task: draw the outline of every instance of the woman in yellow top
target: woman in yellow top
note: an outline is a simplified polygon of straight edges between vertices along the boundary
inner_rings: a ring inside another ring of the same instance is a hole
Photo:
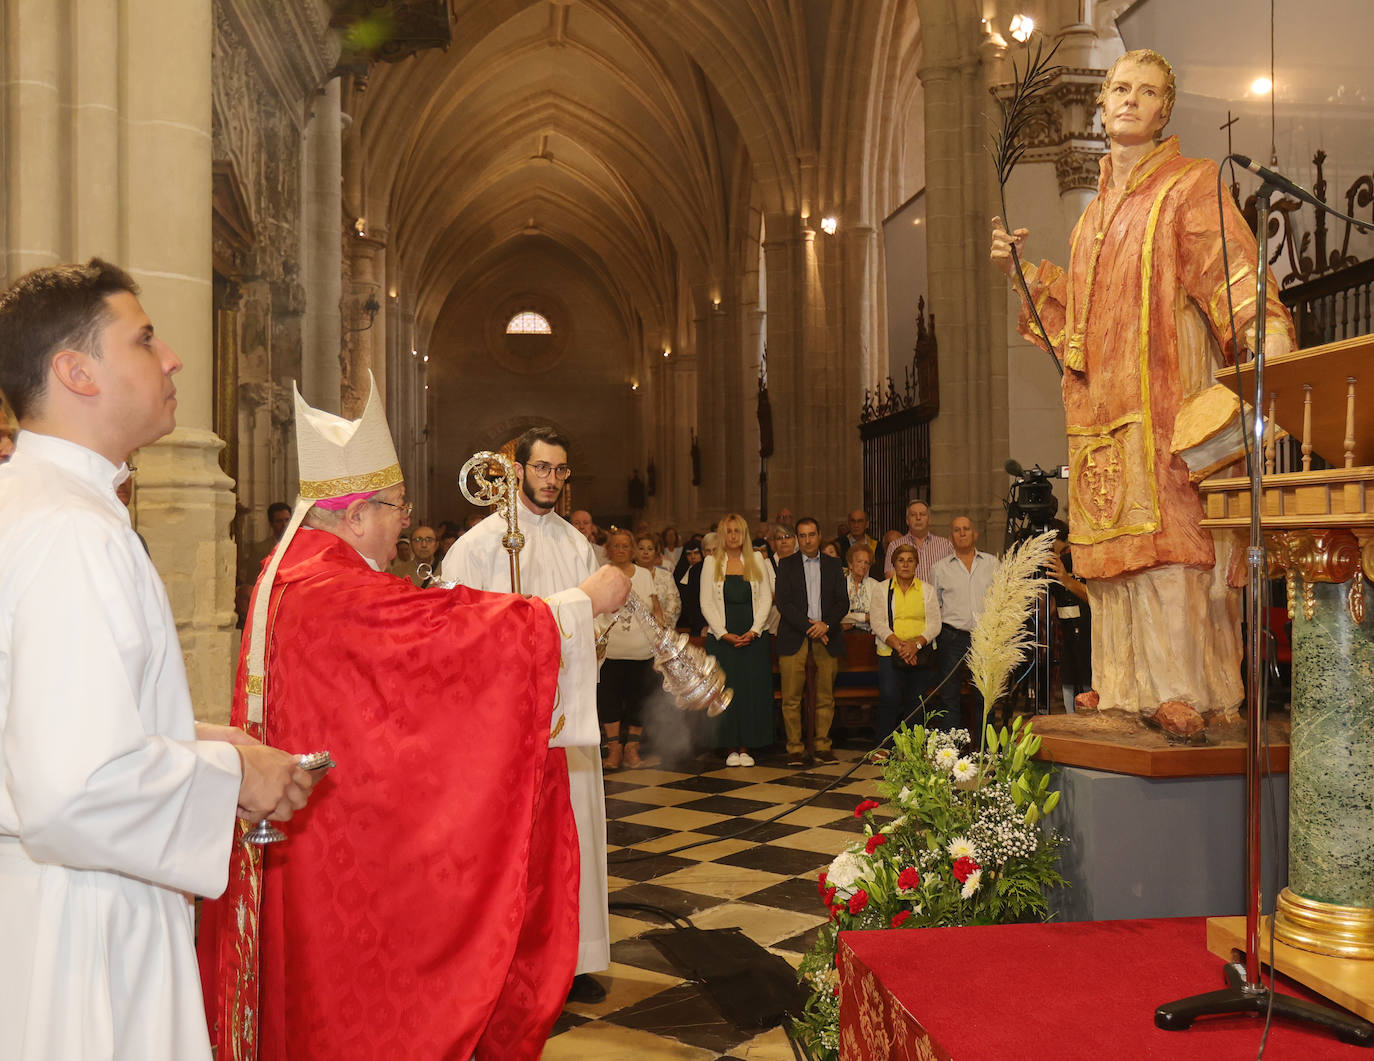
[[[901,721],[909,720],[919,708],[936,675],[934,660],[922,665],[918,652],[934,640],[942,627],[936,588],[915,576],[918,556],[915,546],[904,544],[897,547],[892,556],[894,572],[891,578],[879,584],[870,597],[869,622],[874,632],[878,657],[879,698],[876,733],[879,742],[885,740]],[[954,721],[944,720],[937,700],[926,707],[922,724],[949,728]]]

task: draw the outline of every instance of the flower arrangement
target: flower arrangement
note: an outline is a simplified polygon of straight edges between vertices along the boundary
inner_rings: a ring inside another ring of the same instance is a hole
[[[853,815],[864,820],[863,836],[836,857],[816,884],[831,917],[798,969],[811,994],[792,1032],[815,1060],[834,1061],[839,1055],[839,982],[835,963],[838,931],[849,929],[896,929],[1005,923],[1049,917],[1047,892],[1066,883],[1058,870],[1059,848],[1067,841],[1040,821],[1056,809],[1060,793],[1048,791],[1053,768],[1034,759],[1041,743],[1031,723],[1020,717],[999,731],[987,723],[990,708],[1005,690],[1012,669],[1030,643],[1023,622],[1039,588],[1039,576],[1051,546],[1052,532],[1009,550],[991,587],[970,649],[970,671],[985,701],[979,747],[974,748],[968,730],[943,731],[901,727],[893,736],[893,750],[876,789],[898,816],[884,823],[873,815],[884,804],[869,798],[857,804]]]

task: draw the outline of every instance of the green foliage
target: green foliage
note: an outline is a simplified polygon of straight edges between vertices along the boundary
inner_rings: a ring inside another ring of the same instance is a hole
[[[843,929],[890,929],[896,919],[901,930],[935,926],[980,925],[1049,918],[1048,892],[1065,884],[1058,868],[1062,837],[1042,827],[1039,820],[1055,810],[1059,793],[1047,790],[1054,768],[1033,759],[1040,742],[1031,724],[1019,718],[999,731],[989,725],[983,752],[971,750],[968,732],[902,728],[893,737],[893,752],[875,788],[897,817],[890,821],[874,818],[874,807],[863,808],[864,835],[839,855],[818,882],[819,892],[831,915],[797,973],[810,992],[803,1014],[792,1028],[816,1061],[834,1061],[838,1058],[839,982],[835,966],[837,933]]]

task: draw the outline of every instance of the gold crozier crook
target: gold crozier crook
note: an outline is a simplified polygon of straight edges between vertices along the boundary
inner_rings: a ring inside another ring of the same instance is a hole
[[[464,465],[458,479],[459,488],[466,499],[475,505],[486,507],[494,505],[505,520],[507,529],[502,538],[502,544],[509,556],[511,592],[521,593],[519,554],[525,543],[525,538],[518,526],[518,506],[516,499],[519,486],[513,461],[502,453],[484,451],[475,453]],[[491,473],[491,465],[500,465],[501,475],[493,477]],[[477,485],[475,490],[468,488],[470,479]]]

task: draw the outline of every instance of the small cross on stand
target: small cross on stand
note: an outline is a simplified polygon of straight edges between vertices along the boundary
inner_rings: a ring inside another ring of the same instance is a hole
[[[1226,131],[1227,137],[1227,152],[1228,156],[1233,153],[1232,135],[1232,131],[1231,127],[1240,120],[1240,116],[1233,116],[1228,107],[1228,120],[1218,128]],[[1230,185],[1230,188],[1233,199],[1239,202],[1239,185],[1237,181],[1233,180]],[[1232,172],[1234,176],[1234,167]]]

